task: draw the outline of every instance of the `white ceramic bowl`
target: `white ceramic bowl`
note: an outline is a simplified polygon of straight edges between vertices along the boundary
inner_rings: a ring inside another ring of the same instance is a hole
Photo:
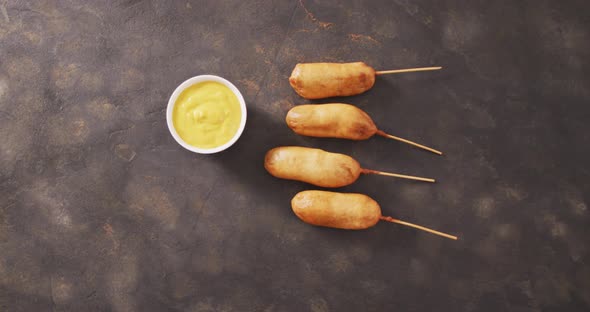
[[[166,115],[168,129],[173,137],[181,146],[190,151],[202,154],[208,154],[217,153],[227,149],[237,141],[241,135],[245,127],[247,116],[247,111],[244,99],[239,90],[229,81],[221,77],[213,75],[200,75],[191,78],[185,81],[177,87],[171,96],[168,103]],[[174,126],[172,118],[174,106],[178,97],[184,90],[193,85],[207,81],[211,81],[221,83],[230,89],[239,100],[241,111],[241,119],[239,128],[233,137],[226,143],[218,147],[207,149],[200,148],[187,144],[178,134]]]

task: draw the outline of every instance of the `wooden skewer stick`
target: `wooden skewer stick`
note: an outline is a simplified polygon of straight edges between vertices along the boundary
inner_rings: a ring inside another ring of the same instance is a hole
[[[366,174],[374,174],[388,176],[406,179],[415,180],[434,183],[436,179],[426,178],[420,177],[407,175],[392,173],[384,172],[375,170],[367,169],[363,169],[365,168],[361,169],[361,173]]]
[[[418,225],[403,221],[387,216],[388,217],[382,216],[381,215],[380,220],[386,221],[394,223],[400,224],[418,229],[424,231],[437,235],[454,240],[455,240],[459,239],[455,236],[444,233],[434,230]]]
[[[417,143],[398,137],[388,134],[380,130],[377,130],[376,134],[380,135],[381,136],[400,141],[417,147],[431,152],[442,156],[442,152],[439,151],[434,149]]]
[[[375,73],[376,75],[393,74],[411,72],[427,71],[438,70],[442,69],[442,67],[423,67],[421,68],[414,68],[404,69],[390,70],[376,71]]]

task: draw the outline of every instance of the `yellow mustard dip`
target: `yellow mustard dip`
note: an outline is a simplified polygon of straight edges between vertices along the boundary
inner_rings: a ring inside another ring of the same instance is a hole
[[[196,84],[189,87],[180,94],[175,103],[172,118],[175,129],[179,135],[186,143],[195,147],[207,149],[218,147],[228,142],[236,133],[240,127],[241,117],[241,111],[240,104],[236,95],[227,87],[221,83],[208,81]]]

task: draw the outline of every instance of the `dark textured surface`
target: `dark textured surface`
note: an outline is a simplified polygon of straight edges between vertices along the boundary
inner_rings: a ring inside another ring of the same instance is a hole
[[[590,176],[588,162],[590,155],[590,26],[588,1],[282,1],[4,1],[0,1],[0,311],[448,311],[588,311],[590,307]],[[318,147],[351,154],[366,167],[434,177],[440,181],[434,185],[372,176],[342,190],[367,193],[381,203],[385,214],[460,235],[460,241],[455,242],[391,224],[380,224],[368,231],[350,232],[317,228],[301,223],[292,213],[288,202],[295,193],[311,186],[272,178],[262,169],[263,154],[271,147],[288,144]],[[355,142],[298,137],[284,125],[284,115],[295,103],[306,103],[290,89],[287,78],[297,61],[364,61],[378,69],[440,64],[446,68],[438,72],[379,77],[374,89],[363,95],[339,100],[363,107],[384,130],[444,150],[444,158],[381,138]],[[243,92],[250,112],[246,130],[236,145],[221,154],[203,157],[183,150],[167,132],[164,111],[169,95],[178,84],[193,75],[214,73],[233,81]]]

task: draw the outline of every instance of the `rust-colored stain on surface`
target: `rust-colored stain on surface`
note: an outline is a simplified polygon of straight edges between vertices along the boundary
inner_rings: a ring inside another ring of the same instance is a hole
[[[348,34],[348,37],[353,41],[359,42],[366,41],[375,44],[381,45],[381,43],[375,39],[370,36],[366,35],[358,34]]]
[[[312,22],[316,23],[322,28],[327,29],[333,26],[334,24],[330,22],[324,22],[317,19],[314,15],[314,14],[309,11],[306,7],[303,1],[304,0],[299,0],[299,2],[301,6],[304,10],[306,14],[306,15]]]

